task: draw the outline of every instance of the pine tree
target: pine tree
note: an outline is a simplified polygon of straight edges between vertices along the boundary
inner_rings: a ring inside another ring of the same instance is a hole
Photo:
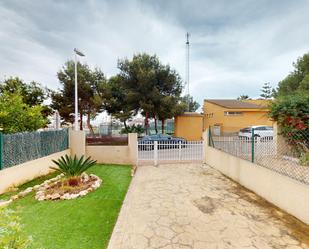
[[[261,90],[262,94],[261,92],[260,97],[264,99],[268,99],[272,98],[272,92],[273,94],[272,87],[271,88],[270,83],[264,83],[264,84]]]
[[[241,95],[236,99],[239,100],[248,100],[251,98],[247,95]]]

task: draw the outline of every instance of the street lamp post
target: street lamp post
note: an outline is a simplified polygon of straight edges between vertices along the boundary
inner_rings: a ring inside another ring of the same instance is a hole
[[[77,75],[77,55],[81,56],[85,56],[84,54],[79,51],[75,48],[74,47],[75,59],[75,121],[74,123],[75,127],[75,131],[78,131],[78,92]]]

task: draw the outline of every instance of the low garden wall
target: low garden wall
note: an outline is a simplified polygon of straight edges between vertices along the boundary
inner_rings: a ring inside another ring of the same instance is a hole
[[[90,156],[94,161],[95,159],[98,163],[121,164],[126,164],[137,165],[137,133],[132,133],[128,134],[128,145],[114,145],[116,146],[108,145],[86,145],[85,143],[86,139],[84,131],[70,131],[70,142],[69,142],[71,150],[71,154],[79,156],[83,155]]]
[[[300,182],[263,167],[219,150],[211,147],[207,143],[206,148],[205,163],[218,170],[224,174],[267,200],[282,209],[303,221],[304,223],[309,224],[309,186]]]
[[[35,178],[44,175],[48,174],[52,170],[48,167],[53,166],[52,159],[56,160],[60,157],[70,153],[70,149],[67,149],[60,152],[54,153],[47,156],[43,157],[20,164],[4,169],[0,171],[0,194],[5,192],[9,188],[13,186],[17,186]]]
[[[132,164],[132,159],[131,161],[130,155],[129,146],[106,146],[100,145],[96,146],[92,145],[90,146],[86,146],[86,156],[90,156],[92,159],[97,160],[98,163],[102,163],[121,164]]]

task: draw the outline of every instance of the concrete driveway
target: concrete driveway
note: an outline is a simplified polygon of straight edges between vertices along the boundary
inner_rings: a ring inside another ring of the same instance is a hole
[[[225,177],[215,170],[202,164],[180,164],[176,165],[166,165],[157,167],[149,166],[143,166],[139,168],[132,182],[116,225],[108,249],[143,249],[147,248],[160,249],[174,249],[189,248],[193,249],[230,248],[254,248],[265,249],[274,248],[278,249],[285,248],[293,249],[302,248],[309,248],[309,227],[291,216],[271,205],[261,198]]]

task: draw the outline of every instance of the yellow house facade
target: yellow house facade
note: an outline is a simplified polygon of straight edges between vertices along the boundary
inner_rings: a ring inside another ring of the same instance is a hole
[[[269,110],[268,109],[269,100],[246,100],[220,99],[206,99],[203,106],[204,118],[204,122],[203,126],[204,130],[210,126],[214,128],[217,133],[223,133],[238,132],[242,128],[249,126],[260,125],[265,125],[272,126],[273,122],[269,119],[268,114]]]
[[[268,118],[268,106],[271,101],[265,100],[248,100],[218,99],[206,99],[204,101],[202,114],[196,113],[185,113],[182,115],[175,117],[174,131],[174,135],[178,137],[182,137],[188,140],[201,140],[203,131],[205,131],[208,127],[212,127],[213,132],[218,135],[224,133],[234,133],[245,127],[257,125],[263,125],[272,126],[273,122]]]

